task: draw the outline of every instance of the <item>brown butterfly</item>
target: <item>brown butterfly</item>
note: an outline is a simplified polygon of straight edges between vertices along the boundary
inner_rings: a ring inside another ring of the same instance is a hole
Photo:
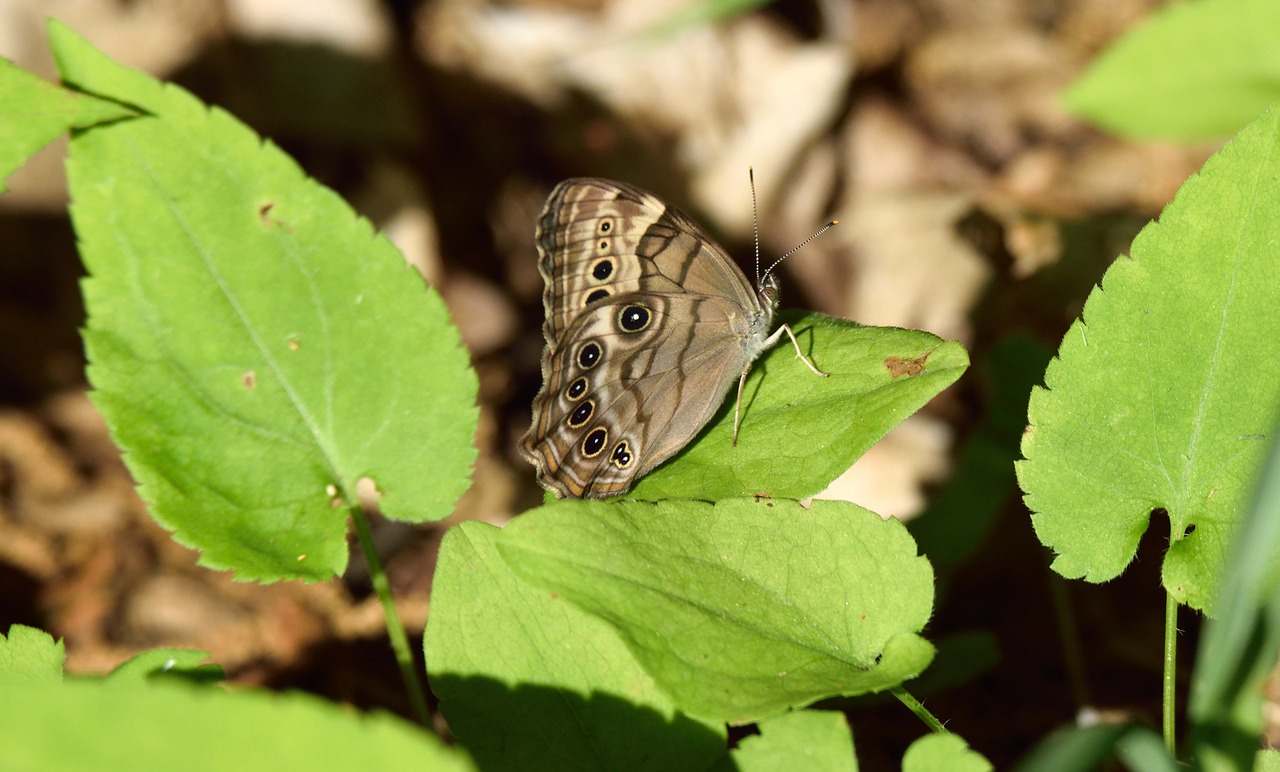
[[[602,498],[626,493],[638,478],[682,449],[715,414],[735,380],[739,385],[733,437],[736,444],[742,388],[752,363],[786,333],[811,371],[825,377],[802,352],[787,324],[771,331],[778,295],[777,277],[768,269],[754,288],[734,262],[694,221],[651,194],[627,184],[596,178],[579,178],[562,181],[549,196],[536,229],[540,273],[544,277],[545,349],[542,360],[543,387],[533,402],[533,423],[521,442],[521,454],[537,468],[538,482],[559,497]]]

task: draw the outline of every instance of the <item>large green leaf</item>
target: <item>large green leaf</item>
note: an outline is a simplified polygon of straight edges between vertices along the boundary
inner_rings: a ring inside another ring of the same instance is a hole
[[[1230,135],[1280,97],[1280,48],[1275,44],[1280,25],[1280,5],[1271,0],[1197,0],[1171,3],[1112,45],[1064,95],[1068,108],[1110,130],[1133,137],[1185,140],[1210,139]]]
[[[754,365],[743,392],[740,436],[736,447],[732,445],[734,397],[732,393],[710,424],[681,453],[643,478],[626,496],[643,500],[682,499],[716,500],[762,494],[778,498],[804,498],[820,492],[880,438],[961,376],[970,362],[961,344],[920,331],[862,326],[817,314],[785,313],[781,320],[790,323],[804,351],[829,377],[817,377],[802,363],[786,338]]]
[[[218,109],[210,109],[183,91],[114,64],[62,25],[51,25],[54,51],[65,80],[78,89],[136,106],[148,114],[81,132],[71,142],[70,174],[73,219],[89,278],[83,283],[89,319],[85,334],[93,396],[155,516],[183,543],[201,550],[204,565],[236,569],[242,579],[327,578],[345,569],[347,509],[357,501],[356,483],[364,476],[375,481],[384,515],[415,522],[445,517],[466,486],[475,452],[470,443],[477,418],[475,377],[439,296],[406,266],[396,250],[332,192],[307,178],[288,156]]]
[[[4,180],[41,147],[72,128],[80,128],[137,114],[131,107],[66,90],[49,83],[0,58],[0,193],[5,191]]]
[[[1134,242],[1131,257],[1117,259],[1088,300],[1081,319],[1072,325],[1045,374],[1046,388],[1034,391],[1017,471],[1039,539],[1057,553],[1052,567],[1063,576],[1101,583],[1119,574],[1129,562],[1155,508],[1168,511],[1171,543],[1163,567],[1163,585],[1180,602],[1206,611],[1218,588],[1231,535],[1239,524],[1280,398],[1280,224],[1280,110],[1272,110],[1245,129],[1182,188],[1158,221],[1147,226]]]
[[[431,686],[454,733],[486,769],[558,770],[567,768],[701,770],[725,755],[723,726],[694,720],[680,713],[640,667],[613,629],[551,594],[534,588],[516,578],[496,552],[497,527],[468,521],[448,531],[440,548],[424,645]]]
[[[68,682],[53,687],[37,684],[6,684],[0,706],[0,740],[5,770],[157,770],[422,769],[462,772],[476,768],[463,753],[450,749],[423,729],[386,714],[361,715],[308,695],[245,691],[229,692],[219,688],[197,687],[167,679],[122,685],[94,681]]]
[[[475,769],[468,759],[421,729],[387,714],[360,715],[308,695],[198,687],[172,679],[146,679],[149,670],[193,672],[206,653],[176,650],[152,650],[140,653],[105,679],[63,679],[64,646],[42,631],[14,624],[7,638],[0,636],[0,755],[5,770],[127,769],[132,770],[215,770],[344,769],[349,768],[459,770]]]
[[[752,722],[825,697],[883,691],[919,674],[930,662],[934,649],[918,635],[932,611],[932,571],[901,524],[845,502],[816,501],[809,509],[791,501],[736,499],[714,505],[697,502],[559,502],[524,515],[502,531],[499,550],[520,576],[613,625],[638,661],[683,710],[690,714],[735,723]]]

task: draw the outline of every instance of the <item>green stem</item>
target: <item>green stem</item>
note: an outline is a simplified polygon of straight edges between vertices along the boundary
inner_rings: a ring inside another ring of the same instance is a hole
[[[917,699],[901,687],[893,687],[889,691],[914,713],[935,733],[948,733],[948,731],[937,718],[930,713]]]
[[[1171,756],[1176,757],[1176,680],[1177,622],[1178,604],[1170,592],[1166,592],[1165,639],[1163,674],[1163,732],[1166,746]]]
[[[395,605],[385,571],[376,550],[368,520],[362,508],[357,505],[350,508],[359,543],[366,560],[372,585],[383,607],[385,621],[392,647],[415,714],[422,725],[430,728],[431,722],[424,691],[409,644],[408,638]]]
[[[1050,571],[1046,571],[1053,606],[1058,623],[1058,632],[1063,649],[1065,663],[1077,713],[1082,709],[1093,704],[1092,697],[1086,673],[1087,672],[1074,610],[1069,593],[1070,589],[1065,580]]]

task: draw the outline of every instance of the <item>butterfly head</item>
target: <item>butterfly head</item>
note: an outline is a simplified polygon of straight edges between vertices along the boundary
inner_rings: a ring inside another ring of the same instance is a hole
[[[763,307],[772,309],[777,306],[780,291],[779,286],[779,281],[777,275],[771,272],[767,272],[759,279],[756,290]]]

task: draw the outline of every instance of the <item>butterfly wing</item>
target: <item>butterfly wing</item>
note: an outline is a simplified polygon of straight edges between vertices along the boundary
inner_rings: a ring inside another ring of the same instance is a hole
[[[549,345],[558,340],[561,332],[591,304],[607,297],[634,292],[690,293],[696,295],[727,296],[745,308],[759,308],[755,290],[729,256],[693,220],[648,192],[622,183],[596,178],[580,178],[563,181],[550,194],[538,223],[536,237],[539,254],[539,269],[544,281],[544,337]]]
[[[567,180],[554,190],[538,223],[539,268],[545,280],[543,386],[534,402],[534,420],[521,445],[522,455],[537,467],[539,483],[561,496],[604,497],[625,493],[635,479],[680,450],[714,415],[730,386],[759,351],[759,342],[767,335],[773,308],[762,303],[734,262],[691,219],[637,188],[603,180]]]

